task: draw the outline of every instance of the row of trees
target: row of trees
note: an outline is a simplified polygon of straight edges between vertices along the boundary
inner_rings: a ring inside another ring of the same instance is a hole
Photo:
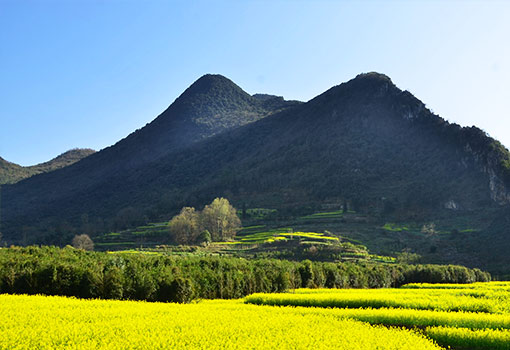
[[[321,288],[368,288],[397,287],[405,283],[416,282],[449,283],[466,283],[490,280],[490,275],[477,269],[470,269],[460,266],[378,264],[333,263],[304,261],[300,262],[271,259],[248,259],[217,257],[179,257],[138,254],[113,254],[83,251],[79,248],[33,247],[0,249],[0,293],[62,295],[86,298],[99,298],[187,302],[195,298],[239,298],[255,292],[278,292],[300,287]]]
[[[215,198],[210,205],[206,205],[202,211],[198,211],[191,207],[184,207],[179,214],[172,218],[169,223],[169,228],[176,242],[180,244],[188,244],[202,242],[208,243],[212,241],[223,241],[233,239],[241,227],[241,222],[237,214],[237,210],[224,198]]]

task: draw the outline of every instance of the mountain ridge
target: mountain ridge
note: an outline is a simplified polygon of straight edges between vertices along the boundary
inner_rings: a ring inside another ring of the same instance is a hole
[[[0,157],[0,185],[14,183],[38,174],[56,170],[66,166],[68,166],[96,152],[95,150],[84,148],[74,148],[59,155],[48,161],[30,166],[22,166],[12,162],[10,162]]]

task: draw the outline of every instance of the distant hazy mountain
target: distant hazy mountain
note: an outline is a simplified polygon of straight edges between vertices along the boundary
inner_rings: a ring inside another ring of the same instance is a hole
[[[0,157],[0,184],[11,184],[32,176],[38,174],[52,171],[72,164],[96,152],[91,149],[81,149],[77,148],[68,151],[60,155],[49,161],[37,165],[24,167],[14,163],[9,162]]]
[[[476,127],[464,128],[448,122],[431,112],[409,92],[398,89],[386,75],[369,73],[332,88],[306,103],[284,101],[281,97],[258,94],[252,97],[226,78],[216,75],[206,75],[193,84],[164,112],[151,123],[114,145],[68,167],[3,188],[3,230],[7,239],[18,240],[20,226],[34,226],[33,232],[41,235],[59,232],[63,220],[68,227],[78,226],[84,215],[107,228],[127,208],[147,221],[169,216],[185,205],[202,205],[222,194],[239,206],[275,208],[282,212],[292,212],[293,208],[311,207],[346,202],[357,211],[376,217],[386,217],[396,220],[432,221],[464,213],[469,223],[470,212],[478,218],[482,212],[487,227],[491,226],[502,236],[506,209],[510,201],[510,155],[506,148]]]

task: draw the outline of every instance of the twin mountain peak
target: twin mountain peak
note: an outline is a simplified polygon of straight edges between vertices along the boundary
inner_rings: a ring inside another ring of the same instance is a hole
[[[178,211],[184,205],[202,206],[218,195],[227,195],[234,204],[255,207],[287,208],[305,203],[317,204],[350,201],[363,211],[377,210],[382,197],[392,212],[411,216],[418,212],[434,213],[444,209],[469,210],[505,206],[510,203],[510,157],[506,148],[476,127],[464,128],[446,121],[428,110],[424,104],[407,91],[401,91],[386,75],[366,72],[347,82],[334,87],[305,103],[262,94],[250,95],[230,80],[220,75],[204,75],[195,82],[153,121],[112,146],[95,153],[70,166],[3,187],[2,197],[4,226],[13,239],[22,225],[36,226],[41,222],[63,220],[72,224],[84,214],[106,221],[112,220],[122,208],[130,207],[151,218]]]

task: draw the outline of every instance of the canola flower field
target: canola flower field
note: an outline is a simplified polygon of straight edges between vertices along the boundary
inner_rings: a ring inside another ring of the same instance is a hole
[[[332,309],[276,307],[249,305],[240,300],[211,300],[188,304],[171,304],[134,301],[81,300],[73,298],[50,296],[5,295],[0,295],[0,349],[341,349],[410,349],[441,349],[438,345],[421,334],[407,329],[371,325],[359,321],[341,318]]]
[[[446,348],[459,349],[510,349],[510,282],[491,282],[460,285],[442,284],[410,284],[397,289],[358,290],[354,289],[298,289],[288,293],[254,294],[245,298],[246,304],[269,305],[299,309],[307,308],[311,310],[329,310],[340,319],[348,319],[361,321],[374,325],[397,326],[413,329]]]
[[[89,300],[54,296],[0,294],[0,349],[347,349],[454,349],[459,350],[496,349],[510,349],[510,282],[459,284],[411,284],[395,289],[296,289],[285,293],[253,294],[243,299],[231,300],[201,300],[190,304],[154,303],[139,301]]]
[[[247,300],[252,304],[304,306],[348,308],[398,308],[422,310],[437,310],[494,313],[510,313],[510,300],[508,291],[490,288],[476,289],[469,288],[463,289],[454,288],[450,289],[435,289],[387,288],[385,289],[298,289],[294,293],[256,294],[249,296]]]

